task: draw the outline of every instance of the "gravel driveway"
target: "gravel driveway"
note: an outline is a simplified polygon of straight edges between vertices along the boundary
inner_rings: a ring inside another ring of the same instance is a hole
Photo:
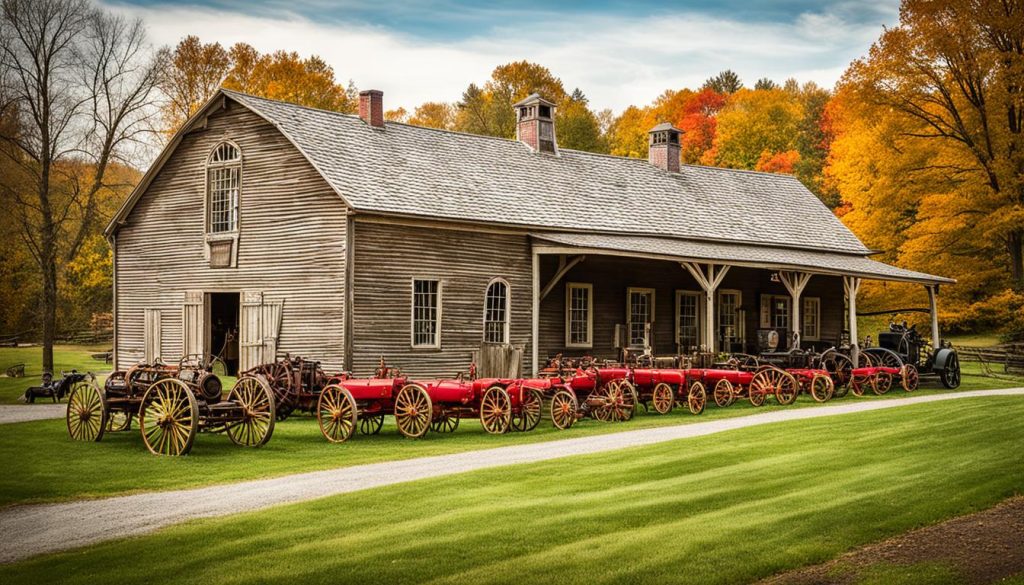
[[[5,424],[16,423],[40,420],[64,418],[66,413],[67,405],[62,403],[44,404],[6,405],[0,405],[0,425]]]
[[[75,548],[107,540],[147,533],[169,525],[197,518],[220,516],[421,479],[508,465],[536,462],[676,440],[769,423],[806,419],[892,408],[908,405],[983,396],[1024,395],[1024,388],[973,391],[885,400],[852,402],[808,408],[782,410],[728,419],[559,440],[400,461],[376,463],[195,489],[160,492],[65,503],[17,506],[0,511],[0,530],[3,534],[0,562],[7,563],[38,554]]]

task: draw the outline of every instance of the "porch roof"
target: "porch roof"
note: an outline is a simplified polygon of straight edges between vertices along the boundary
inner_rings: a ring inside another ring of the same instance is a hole
[[[954,279],[903,269],[873,260],[863,255],[779,247],[654,237],[554,232],[531,233],[535,250],[541,253],[598,253],[644,257],[674,261],[695,261],[783,270],[798,270],[812,273],[851,276],[882,280],[912,282],[926,284],[955,283]]]

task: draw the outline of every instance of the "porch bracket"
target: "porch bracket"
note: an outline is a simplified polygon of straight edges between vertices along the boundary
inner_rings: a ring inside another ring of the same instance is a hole
[[[715,293],[731,267],[727,265],[717,265],[710,263],[705,265],[697,262],[681,262],[680,265],[690,273],[705,292],[705,335],[704,339],[706,348],[710,351],[714,351],[715,343],[715,332],[714,299]]]
[[[574,267],[585,259],[585,255],[575,256],[567,260],[565,255],[559,256],[559,266],[551,280],[543,287],[540,293],[540,299],[542,300],[548,296],[548,295],[567,273]]]

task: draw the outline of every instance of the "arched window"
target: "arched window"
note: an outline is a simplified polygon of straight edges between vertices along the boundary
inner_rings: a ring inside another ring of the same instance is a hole
[[[507,282],[497,278],[491,282],[486,289],[485,298],[484,327],[484,341],[488,343],[508,343],[509,333],[509,291]]]
[[[237,230],[239,193],[241,180],[241,155],[237,146],[229,142],[222,142],[215,147],[207,162],[208,210],[208,232],[213,233],[233,232]]]

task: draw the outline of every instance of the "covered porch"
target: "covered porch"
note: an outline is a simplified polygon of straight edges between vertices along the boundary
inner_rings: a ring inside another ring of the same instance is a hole
[[[758,354],[767,350],[784,351],[797,348],[819,351],[849,343],[857,353],[856,296],[863,278],[921,283],[928,290],[931,302],[933,346],[938,347],[936,300],[939,284],[951,280],[893,267],[861,256],[844,253],[726,243],[698,242],[663,238],[562,233],[532,234],[533,270],[533,359],[535,369],[551,356],[561,353],[568,356],[590,355],[600,359],[620,359],[624,349],[634,353],[648,352],[660,356],[713,352]]]

